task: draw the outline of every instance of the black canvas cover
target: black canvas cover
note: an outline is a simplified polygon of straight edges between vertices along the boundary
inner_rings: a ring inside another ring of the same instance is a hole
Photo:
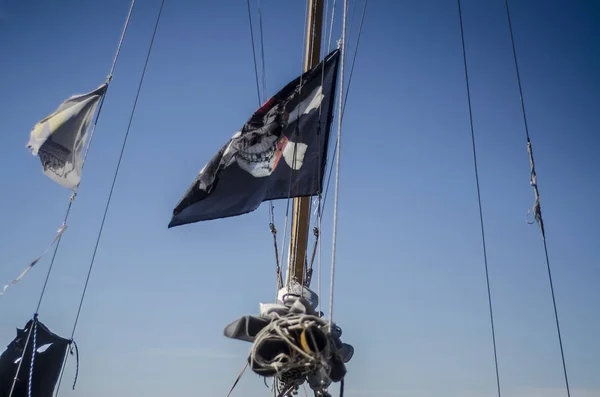
[[[31,319],[22,330],[17,328],[17,336],[7,347],[0,357],[0,397],[8,397],[14,380],[28,335],[35,321],[37,325],[34,329],[36,333],[36,351],[33,368],[32,386],[32,397],[52,397],[70,341],[53,333],[42,323],[36,319]],[[29,379],[33,347],[33,335],[31,335],[23,361],[20,367],[12,397],[28,397]]]
[[[321,190],[332,118],[339,56],[339,50],[335,49],[320,64],[289,83],[259,108],[243,126],[204,167],[174,210],[169,227],[201,221],[234,216],[254,211],[266,200],[315,195]]]

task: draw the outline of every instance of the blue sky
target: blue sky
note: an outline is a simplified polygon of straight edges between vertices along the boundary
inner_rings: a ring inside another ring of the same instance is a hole
[[[495,379],[456,1],[370,1],[344,121],[334,316],[357,351],[347,369],[348,396],[488,397],[495,394]],[[80,373],[76,391],[69,390],[76,362],[70,359],[61,396],[103,396],[224,395],[241,369],[249,345],[222,337],[223,326],[240,316],[257,312],[259,302],[271,302],[275,292],[275,267],[266,205],[246,216],[167,229],[171,211],[202,166],[258,107],[245,1],[166,1],[152,54],[75,339],[80,347]],[[565,350],[573,397],[600,397],[599,238],[599,200],[600,100],[600,9],[596,1],[511,1],[516,44],[536,163]],[[502,0],[463,0],[463,11],[502,387],[506,397],[564,396],[562,370],[539,228],[524,223],[533,199],[525,140],[504,5]],[[30,129],[68,96],[97,88],[107,75],[129,5],[129,1],[59,2],[0,0],[0,115],[4,150],[0,162],[2,236],[0,254],[0,284],[15,278],[26,264],[42,252],[61,223],[70,193],[44,176],[39,162],[25,147]],[[136,4],[75,202],[40,313],[41,320],[61,336],[70,333],[160,2],[153,0]],[[262,1],[268,95],[301,73],[304,38],[304,1]],[[49,262],[49,256],[0,299],[0,340],[8,342],[33,313]],[[328,199],[323,231],[323,301],[328,304],[332,199]],[[270,393],[258,377],[248,372],[233,395],[262,396]],[[357,1],[349,48],[353,51],[362,3]],[[276,202],[277,227],[282,231],[285,202]]]

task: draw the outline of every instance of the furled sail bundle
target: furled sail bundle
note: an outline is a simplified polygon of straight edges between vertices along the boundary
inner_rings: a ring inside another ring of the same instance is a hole
[[[70,341],[53,333],[42,323],[35,318],[28,322],[23,329],[17,329],[17,336],[7,347],[0,357],[0,397],[25,397],[29,396],[42,397],[52,397]],[[34,350],[36,355],[31,357]]]
[[[229,338],[253,343],[248,360],[250,367],[256,374],[266,377],[276,376],[283,387],[283,396],[292,393],[306,378],[312,390],[322,393],[314,395],[326,396],[325,392],[332,382],[341,382],[346,374],[345,363],[350,361],[354,353],[354,347],[341,341],[342,329],[335,324],[330,324],[315,311],[318,301],[317,295],[308,288],[292,283],[289,287],[281,289],[278,294],[278,302],[274,304],[260,304],[260,316],[249,315],[244,316],[227,325],[224,330],[224,335]]]
[[[256,210],[263,201],[293,197],[310,196],[318,193],[322,186],[333,108],[339,56],[339,48],[329,54],[321,63],[292,81],[260,107],[244,125],[202,169],[174,210],[169,227],[177,226],[195,222],[241,215]]]
[[[33,155],[38,155],[43,166],[44,174],[57,183],[71,190],[76,189],[80,183],[83,164],[82,152],[87,138],[87,133],[97,106],[107,90],[108,83],[104,83],[95,90],[86,94],[72,96],[63,102],[56,111],[36,124],[30,133],[30,138],[27,146],[31,151]]]

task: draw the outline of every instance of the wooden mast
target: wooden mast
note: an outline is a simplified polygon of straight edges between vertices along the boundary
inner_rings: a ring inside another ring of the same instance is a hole
[[[293,209],[291,231],[290,253],[287,274],[287,281],[295,280],[302,285],[304,282],[305,268],[310,218],[310,211],[311,197],[296,197],[293,201]],[[310,0],[306,41],[306,52],[304,72],[318,65],[320,61],[323,13],[323,0]]]

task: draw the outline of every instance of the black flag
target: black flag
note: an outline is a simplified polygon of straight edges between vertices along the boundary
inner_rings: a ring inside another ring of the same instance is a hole
[[[53,333],[37,319],[32,319],[26,325],[24,329],[17,329],[17,336],[7,347],[0,357],[0,397],[9,397],[15,377],[17,378],[11,397],[25,397],[29,395],[28,390],[31,386],[31,395],[38,397],[52,397],[70,341]],[[35,347],[36,352],[33,362],[33,370],[30,386],[29,382],[30,370],[32,366],[32,352]],[[27,348],[23,356],[23,350],[27,342]],[[30,332],[32,332],[28,342],[27,341]],[[23,361],[20,365],[21,357],[23,357]]]
[[[323,179],[336,86],[339,52],[336,48],[319,65],[303,74],[288,84],[258,109],[244,125],[203,168],[174,210],[169,227],[177,226],[195,222],[234,216],[250,212],[258,208],[263,201],[293,197],[316,195],[321,189]]]

